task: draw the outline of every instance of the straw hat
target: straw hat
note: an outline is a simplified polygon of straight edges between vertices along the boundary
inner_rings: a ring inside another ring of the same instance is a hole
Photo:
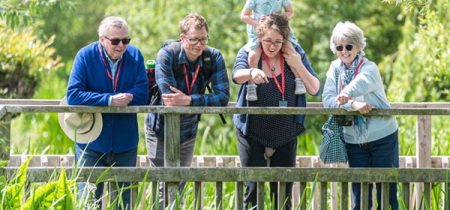
[[[75,127],[76,129],[76,142],[79,143],[86,144],[96,140],[100,134],[103,126],[102,117],[101,113],[58,113],[58,117],[60,125],[63,130],[66,134],[71,140],[75,140]],[[61,100],[60,105],[68,105],[66,96]]]

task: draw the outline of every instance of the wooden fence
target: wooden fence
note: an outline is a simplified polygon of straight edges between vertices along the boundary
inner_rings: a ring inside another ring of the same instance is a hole
[[[383,199],[388,197],[387,187],[389,182],[397,182],[392,169],[379,169],[369,168],[363,169],[345,168],[345,164],[335,168],[324,166],[317,157],[298,157],[298,168],[242,168],[237,165],[236,157],[213,157],[216,165],[205,165],[205,160],[209,157],[197,157],[195,164],[209,166],[198,168],[179,168],[179,134],[180,114],[236,114],[274,114],[289,115],[296,114],[315,115],[319,114],[324,115],[334,114],[345,115],[352,115],[359,114],[341,109],[323,108],[321,103],[309,103],[307,108],[281,108],[275,107],[255,108],[238,108],[231,105],[227,107],[180,107],[138,106],[121,108],[111,107],[69,106],[59,106],[59,100],[0,100],[0,160],[11,160],[10,166],[0,169],[0,174],[8,177],[19,168],[13,164],[19,159],[10,155],[10,117],[12,113],[29,112],[37,113],[66,112],[137,113],[162,113],[166,114],[165,146],[166,150],[165,168],[151,168],[146,181],[155,183],[159,181],[166,182],[169,202],[174,202],[180,181],[187,181],[194,182],[194,199],[201,191],[201,182],[216,182],[216,207],[221,209],[223,182],[236,182],[236,209],[243,209],[243,181],[250,181],[258,182],[258,189],[263,189],[264,182],[279,182],[279,199],[284,200],[285,196],[284,191],[286,182],[297,182],[294,194],[294,202],[298,205],[300,196],[305,190],[307,182],[313,182],[316,176],[319,187],[317,200],[313,201],[316,206],[312,209],[327,209],[327,182],[333,182],[340,183],[340,209],[348,209],[349,197],[348,182],[362,182],[362,195],[368,194],[368,184],[374,182],[382,182]],[[449,157],[431,157],[431,115],[450,115],[450,103],[392,103],[393,109],[374,109],[369,115],[417,115],[416,150],[417,157],[401,157],[402,168],[396,170],[399,182],[403,186],[402,197],[408,209],[419,205],[423,189],[425,198],[430,201],[432,183],[445,183],[448,174],[449,162]],[[111,178],[120,181],[130,181],[134,182],[143,181],[147,168],[148,163],[145,157],[139,157],[139,167],[133,168],[114,168],[103,178]],[[30,182],[43,182],[47,181],[54,167],[51,156],[41,156],[40,161],[42,167],[29,168]],[[106,168],[83,168],[82,175],[90,175],[92,180],[96,180]],[[59,156],[61,166],[71,166],[70,156]],[[258,209],[264,209],[263,193],[258,193]],[[411,183],[422,183],[423,187],[415,187],[415,192],[411,192]],[[337,184],[331,184],[331,195],[337,195]],[[361,199],[363,209],[368,206],[368,200]],[[387,198],[381,204],[384,210],[388,204]],[[410,202],[413,194],[416,194],[416,203]],[[337,210],[337,201],[333,201],[332,208]],[[302,202],[300,209],[306,209],[306,202]],[[447,187],[442,189],[444,193],[449,194]],[[235,165],[223,160],[234,160]],[[195,207],[201,210],[201,204]],[[222,165],[228,168],[217,167]],[[447,202],[442,206],[448,206]]]

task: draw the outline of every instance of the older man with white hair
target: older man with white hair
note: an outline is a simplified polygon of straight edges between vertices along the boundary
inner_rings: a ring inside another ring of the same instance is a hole
[[[148,97],[148,84],[144,64],[144,59],[139,49],[129,44],[131,40],[129,33],[129,25],[120,17],[111,16],[103,19],[98,29],[99,40],[81,49],[76,56],[68,83],[67,94],[67,101],[69,105],[110,106],[121,107],[137,105],[145,105]],[[137,149],[139,138],[137,119],[137,114],[112,114],[102,113],[103,122],[100,135],[95,139],[91,139],[90,142],[77,142],[75,146],[75,160],[86,166],[108,166],[132,167],[136,165]],[[131,209],[130,202],[130,190],[125,190],[122,195],[123,205],[121,209]],[[95,198],[99,199],[103,191],[103,183],[99,183],[95,191]],[[80,198],[85,190],[85,183],[79,183]],[[129,186],[129,183],[119,183],[120,187]]]

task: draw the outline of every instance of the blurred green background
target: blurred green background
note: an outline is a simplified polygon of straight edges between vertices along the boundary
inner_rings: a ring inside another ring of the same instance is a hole
[[[179,37],[178,22],[190,12],[195,12],[207,18],[209,27],[210,45],[222,51],[230,77],[238,50],[245,44],[247,39],[246,24],[240,20],[240,13],[245,3],[245,0],[190,0],[186,1],[174,0],[115,0],[29,1],[36,5],[22,6],[30,13],[18,13],[11,16],[11,6],[20,5],[22,1],[2,0],[0,9],[2,21],[0,25],[0,74],[2,82],[13,72],[21,71],[21,76],[26,75],[35,80],[26,80],[35,85],[33,99],[60,99],[65,95],[67,82],[75,55],[83,46],[98,40],[97,26],[105,16],[114,15],[121,16],[128,22],[133,45],[141,49],[145,59],[154,59],[161,45],[168,39],[175,39]],[[349,20],[355,22],[364,32],[367,39],[366,57],[377,63],[383,78],[388,98],[391,102],[448,102],[450,81],[449,76],[450,56],[450,9],[448,0],[436,0],[429,4],[420,5],[423,1],[339,0],[303,0],[292,1],[294,15],[290,22],[295,35],[299,40],[323,85],[330,62],[336,58],[329,49],[329,38],[336,23]],[[59,126],[56,114],[32,114],[24,113],[13,119],[11,137],[14,154],[73,154],[73,142],[67,138]],[[226,116],[227,124],[223,125],[217,115],[204,115],[199,126],[195,155],[237,155],[235,129],[230,115]],[[298,155],[318,155],[318,147],[322,138],[320,128],[329,116],[307,116],[306,123],[307,131],[299,137]],[[449,116],[433,116],[432,145],[432,155],[450,155],[448,126]],[[399,123],[400,147],[400,155],[415,155],[415,116],[402,116],[397,118]],[[139,114],[140,135],[139,154],[146,154],[143,127],[145,114]],[[13,91],[0,88],[1,98],[19,98],[26,97],[18,91]],[[231,84],[231,101],[235,101],[239,85]],[[19,69],[37,59],[44,59],[37,66]],[[308,96],[307,100],[311,102],[321,101],[321,97]],[[18,47],[14,53],[11,46],[31,46],[36,48],[24,50],[25,47]],[[31,34],[29,39],[19,39],[24,32]],[[37,56],[36,51],[45,53]]]

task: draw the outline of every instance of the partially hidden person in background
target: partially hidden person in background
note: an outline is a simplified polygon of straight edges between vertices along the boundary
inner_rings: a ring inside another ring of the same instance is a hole
[[[207,45],[210,39],[209,36],[208,25],[206,19],[200,15],[195,13],[191,13],[179,22],[180,36],[181,41],[175,41],[160,49],[157,55],[156,61],[155,72],[156,82],[160,91],[162,100],[152,100],[151,105],[178,106],[227,106],[229,99],[229,82],[224,59],[220,51]],[[145,119],[146,145],[149,159],[153,167],[164,167],[164,114],[149,113]],[[188,167],[191,165],[194,153],[198,126],[200,115],[194,114],[182,114],[180,124],[180,167]],[[162,200],[164,191],[162,183],[160,186],[160,209],[165,208]],[[213,93],[205,94],[205,90],[210,81]],[[185,188],[185,181],[180,185],[180,192]],[[183,206],[183,199],[180,205]]]
[[[251,67],[248,61],[249,53],[243,46],[238,53],[232,75],[233,83],[241,84],[236,103],[236,107],[306,107],[306,99],[305,94],[299,95],[295,94],[296,85],[294,81],[295,74],[300,75],[304,82],[308,93],[314,96],[319,96],[321,89],[320,81],[311,66],[303,49],[297,44],[293,50],[282,51],[283,45],[292,45],[289,39],[290,29],[288,19],[284,16],[272,14],[259,24],[256,32],[262,48],[262,55],[258,62],[257,68]],[[297,146],[297,137],[305,131],[305,115],[261,115],[235,114],[233,120],[236,126],[236,134],[241,165],[245,167],[295,167]],[[245,182],[245,196],[244,200],[245,210],[255,206],[257,198],[257,182]],[[270,184],[270,197],[275,199],[273,205],[277,208],[279,202],[286,202],[284,209],[292,209],[291,195],[293,183],[287,183],[286,190],[287,201],[277,201],[278,195],[278,187],[276,182]],[[247,85],[251,79],[258,85],[258,101],[249,101],[245,99]]]
[[[349,162],[349,167],[384,167],[389,168],[393,167],[398,168],[399,164],[398,137],[398,125],[395,116],[369,116],[363,115],[370,112],[373,107],[378,108],[387,109],[391,108],[390,104],[385,93],[382,79],[378,68],[376,64],[365,57],[364,49],[366,46],[365,38],[362,30],[352,22],[338,23],[333,30],[330,40],[330,48],[333,53],[337,54],[338,58],[332,62],[327,73],[327,77],[322,97],[324,107],[331,108],[336,108],[340,107],[350,110],[357,110],[361,115],[352,116],[353,125],[343,126],[343,131]],[[352,191],[355,205],[353,209],[358,210],[361,208],[361,184],[359,183],[352,183]],[[397,187],[396,183],[391,183],[389,191],[389,202],[391,209],[398,210],[397,191]],[[381,203],[381,184],[376,182],[377,194],[377,203]],[[369,210],[372,205],[372,191],[373,185],[369,184],[369,203]],[[338,81],[336,81],[336,74],[338,74]],[[381,204],[377,209],[381,210]]]
[[[262,55],[262,47],[257,34],[256,29],[261,22],[268,16],[272,14],[284,15],[287,19],[291,19],[294,13],[291,3],[291,0],[278,0],[274,1],[262,0],[247,0],[245,5],[241,13],[241,19],[247,23],[248,42],[245,48],[249,53],[248,59],[249,67],[258,68],[258,62]],[[246,101],[254,101],[258,100],[257,85],[253,79],[249,79],[247,87]],[[283,45],[282,50],[283,52],[288,51],[294,51],[294,49],[298,43],[298,41],[294,36],[292,27],[287,38],[291,44],[287,43]],[[305,85],[298,73],[294,71],[295,80],[295,94],[298,95],[306,93]],[[283,7],[285,12],[283,14],[282,12]]]
[[[144,65],[144,59],[139,49],[130,44],[131,38],[129,33],[130,29],[125,20],[119,17],[111,16],[102,20],[98,29],[99,40],[84,47],[77,53],[70,76],[67,91],[67,100],[69,105],[109,106],[118,107],[123,107],[137,105],[145,105],[148,97],[148,82]],[[98,138],[92,140],[88,144],[76,143],[75,148],[75,160],[85,166],[100,166],[108,167],[114,165],[114,167],[136,167],[137,149],[139,138],[137,114],[114,113],[108,114],[103,112],[102,116],[103,122],[102,130]],[[123,206],[119,205],[121,209],[131,209],[130,202],[130,189],[122,193]],[[103,183],[99,183],[95,191],[95,198],[100,199],[103,192]],[[79,183],[80,199],[85,191],[86,183]],[[119,183],[119,188],[129,186],[131,183]]]

